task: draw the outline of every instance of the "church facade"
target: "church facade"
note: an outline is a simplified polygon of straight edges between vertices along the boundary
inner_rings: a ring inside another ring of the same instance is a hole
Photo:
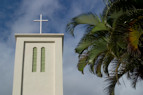
[[[14,73],[13,92],[13,95],[63,95],[63,77],[62,66],[63,46],[63,40],[64,34],[17,34],[15,35],[16,41],[15,60]]]

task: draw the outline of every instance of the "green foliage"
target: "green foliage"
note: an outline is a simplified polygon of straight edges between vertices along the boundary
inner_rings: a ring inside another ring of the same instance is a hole
[[[74,37],[74,29],[77,25],[84,24],[86,25],[86,30],[85,34],[79,43],[75,50],[75,52],[79,54],[78,70],[84,73],[84,68],[88,65],[91,72],[91,73],[95,74],[99,77],[102,77],[104,72],[107,76],[107,80],[108,84],[105,90],[106,90],[107,94],[110,95],[114,95],[114,90],[117,83],[119,83],[119,79],[122,78],[123,75],[127,75],[127,78],[131,81],[132,87],[136,88],[136,83],[137,83],[139,79],[143,80],[143,5],[142,7],[143,1],[141,0],[104,0],[106,4],[106,6],[101,17],[99,17],[95,14],[91,13],[86,14],[82,14],[74,18],[73,18],[71,22],[67,24],[67,31],[71,33]],[[112,72],[108,69],[110,64],[114,64],[115,65],[111,66]]]
[[[94,27],[91,31],[92,34],[95,34],[96,32],[103,31],[108,31],[104,23],[99,23],[95,26],[97,27]]]
[[[100,22],[100,19],[98,18],[99,17],[91,13],[87,13],[89,14],[83,14],[76,17],[72,19],[73,20],[69,23],[67,25],[66,31],[69,31],[74,37],[74,32],[73,34],[74,30],[74,29],[77,25],[82,24],[86,24],[95,26],[96,25]]]

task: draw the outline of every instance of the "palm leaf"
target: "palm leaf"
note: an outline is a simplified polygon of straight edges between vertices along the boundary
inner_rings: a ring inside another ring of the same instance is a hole
[[[105,80],[108,84],[106,88],[105,89],[106,93],[109,95],[115,95],[114,92],[115,87],[118,81],[124,74],[128,72],[128,70],[124,68],[126,68],[126,65],[125,65],[117,72],[119,72],[117,76],[118,76],[118,80],[116,77],[116,73],[113,75],[106,78],[108,79]]]
[[[136,88],[136,84],[139,78],[139,74],[136,72],[135,71],[131,77],[131,84],[133,88]]]
[[[84,73],[84,69],[87,64],[88,64],[86,60],[87,60],[87,56],[85,55],[81,55],[83,56],[79,58],[79,61],[77,66],[78,70],[82,72],[83,75]]]
[[[121,11],[121,10],[125,11],[134,10],[135,8],[134,3],[135,5],[135,0],[107,0],[109,1],[107,7],[106,6],[103,12],[103,14],[107,16],[115,12]]]
[[[139,39],[142,34],[142,29],[143,23],[142,25],[143,17],[143,10],[137,10],[135,11],[131,11],[127,12],[122,15],[117,19],[115,24],[114,29],[111,36],[111,41],[110,46],[112,50],[116,56],[120,56],[122,53],[122,52],[126,51],[126,48],[128,49],[129,54],[130,53],[135,56],[140,56],[140,52],[138,48],[139,43]],[[118,53],[118,51],[120,51],[121,49],[121,53]],[[129,47],[127,48],[127,47],[127,45]]]
[[[70,32],[74,37],[74,29],[77,25],[82,24],[86,24],[95,26],[100,22],[100,18],[98,18],[98,16],[92,13],[87,13],[89,14],[83,14],[78,16],[74,18],[73,18],[71,22],[67,24],[66,29],[67,32]]]
[[[78,45],[75,50],[75,52],[80,54],[90,46],[95,42],[96,37],[92,35],[91,36],[88,32],[88,34],[85,34],[84,36],[80,41]]]
[[[111,62],[114,58],[114,56],[110,53],[109,52],[107,53],[106,54],[103,60],[103,69],[104,73],[108,75],[109,77],[108,68],[108,67]]]
[[[102,65],[103,60],[105,56],[105,54],[104,54],[100,57],[102,58],[98,58],[100,59],[97,61],[96,67],[95,65],[96,74],[98,77],[102,77],[101,67]]]
[[[107,45],[106,47],[107,42],[102,38],[97,40],[96,41],[93,46],[93,48],[92,46],[88,53],[88,57],[89,55],[88,59],[89,63],[93,63],[94,59],[98,57],[99,55],[107,50]]]
[[[91,72],[95,73],[95,71],[94,67],[96,64],[95,63],[98,59],[99,55],[100,57],[102,53],[106,52],[107,49],[106,44],[107,42],[102,38],[97,40],[96,40],[93,45],[88,51],[89,52],[84,52],[81,54],[80,54],[78,66],[78,70],[82,72],[83,73],[84,68],[88,63],[90,66],[90,70]],[[101,76],[99,73],[99,69],[98,71],[98,75]],[[100,67],[100,65],[98,65],[98,70]],[[82,57],[85,55],[86,55],[86,57]],[[102,61],[98,61],[99,63]]]
[[[79,24],[85,24],[92,25],[96,26],[100,21],[100,20],[97,15],[96,15],[92,13],[87,13],[89,14],[82,14],[72,19],[72,21],[73,21]]]
[[[100,31],[106,31],[108,34],[107,30],[108,32],[108,30],[104,23],[98,23],[91,31],[92,35],[93,34]]]
[[[140,52],[138,47],[139,43],[139,39],[140,37],[143,33],[141,28],[134,27],[134,29],[132,26],[130,29],[129,27],[129,32],[130,30],[128,38],[129,39],[128,50],[131,54],[132,52],[132,55],[134,55],[137,56],[135,55],[140,56],[141,52]]]

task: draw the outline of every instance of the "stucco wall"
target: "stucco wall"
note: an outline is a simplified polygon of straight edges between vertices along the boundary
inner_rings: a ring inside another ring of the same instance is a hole
[[[13,95],[63,95],[63,84],[62,65],[62,58],[63,38],[63,34],[17,34],[16,37],[16,44],[15,63],[14,77],[13,90]],[[45,47],[46,59],[45,60],[45,72],[40,72],[41,48],[41,47]],[[32,61],[33,47],[37,47],[37,70],[36,72],[32,72]]]

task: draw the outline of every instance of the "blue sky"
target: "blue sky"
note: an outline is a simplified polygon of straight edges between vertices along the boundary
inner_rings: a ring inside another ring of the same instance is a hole
[[[105,95],[104,89],[106,85],[105,81],[104,83],[105,78],[99,78],[89,73],[88,68],[86,68],[84,76],[77,70],[76,65],[78,61],[78,55],[74,53],[74,49],[83,35],[84,31],[84,27],[80,26],[75,29],[75,38],[74,38],[69,34],[65,32],[65,29],[66,25],[70,20],[72,18],[83,13],[93,12],[98,14],[101,13],[105,5],[102,0],[1,0],[0,5],[0,77],[0,95],[12,95],[13,75],[14,67],[15,45],[15,41],[14,34],[17,33],[39,33],[39,23],[33,22],[33,20],[38,19],[41,12],[43,14],[43,18],[49,20],[47,24],[47,22],[43,23],[43,32],[46,33],[63,33],[65,34],[64,45],[63,68],[63,75],[64,95]],[[124,85],[121,79],[121,85],[116,87],[116,95],[136,95],[142,95],[143,91],[142,89],[143,85],[141,81],[137,85],[137,89],[135,90],[131,88],[129,83],[125,78],[122,79],[127,83]]]

